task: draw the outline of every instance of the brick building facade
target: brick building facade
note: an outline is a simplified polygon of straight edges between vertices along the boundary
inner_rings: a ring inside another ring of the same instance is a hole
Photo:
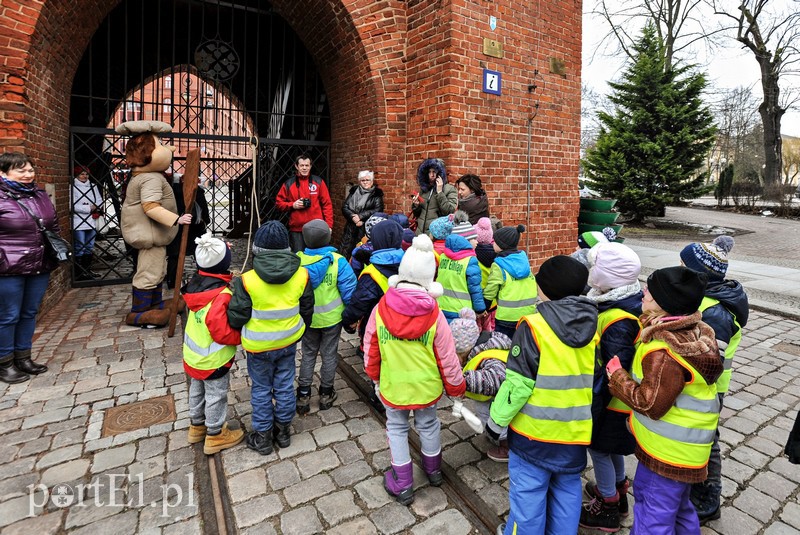
[[[434,155],[446,160],[451,183],[464,172],[478,173],[485,181],[492,211],[507,224],[525,223],[531,231],[522,237],[535,266],[551,255],[572,250],[578,210],[577,185],[580,129],[580,86],[581,2],[577,0],[406,0],[272,0],[272,8],[292,27],[315,61],[329,98],[331,121],[330,177],[335,205],[344,199],[346,184],[361,169],[374,169],[387,196],[388,210],[408,210],[407,194],[415,189],[415,170],[421,160]],[[120,0],[3,0],[0,10],[0,150],[23,150],[35,160],[39,182],[53,184],[62,227],[68,228],[69,198],[69,91],[82,56],[94,32]],[[499,95],[481,91],[484,68],[501,73],[502,89]],[[59,297],[70,285],[65,269],[54,275],[47,301]],[[485,44],[503,51],[486,54]]]

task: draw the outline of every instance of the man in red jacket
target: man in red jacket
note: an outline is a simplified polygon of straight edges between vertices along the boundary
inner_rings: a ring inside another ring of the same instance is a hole
[[[296,175],[285,182],[279,191],[276,198],[276,207],[283,212],[289,212],[289,221],[288,228],[290,235],[290,245],[293,252],[304,251],[305,245],[302,234],[302,228],[304,224],[314,219],[323,219],[329,227],[333,228],[333,212],[329,192],[325,183],[320,177],[311,174],[311,159],[307,154],[302,154],[296,158]]]

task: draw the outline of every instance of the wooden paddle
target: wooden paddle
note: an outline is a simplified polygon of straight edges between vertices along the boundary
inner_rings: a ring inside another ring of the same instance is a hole
[[[196,193],[198,188],[200,168],[200,149],[198,148],[188,152],[186,157],[182,188],[183,188],[183,197],[185,209],[183,214],[192,213],[194,206]],[[178,259],[173,297],[170,304],[170,318],[168,332],[168,337],[174,336],[179,308],[182,298],[180,294],[185,257],[189,233],[189,225],[182,225],[180,249]]]

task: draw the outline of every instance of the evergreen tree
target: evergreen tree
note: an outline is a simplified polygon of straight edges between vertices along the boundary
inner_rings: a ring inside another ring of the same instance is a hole
[[[663,215],[666,206],[680,200],[695,198],[709,191],[706,185],[705,157],[713,145],[715,129],[711,112],[702,102],[701,95],[706,86],[705,76],[691,73],[689,66],[670,66],[666,63],[663,45],[653,26],[648,24],[634,48],[635,54],[621,81],[609,83],[614,92],[609,97],[615,108],[613,113],[599,112],[598,117],[602,126],[595,146],[587,151],[584,167],[593,187],[605,196],[618,199],[619,210],[640,222],[647,215]]]

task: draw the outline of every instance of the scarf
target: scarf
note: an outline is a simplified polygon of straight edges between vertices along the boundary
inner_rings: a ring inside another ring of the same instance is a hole
[[[19,192],[29,194],[36,191],[37,187],[36,183],[32,182],[28,184],[18,182],[11,180],[4,176],[0,176],[0,180],[8,189]]]
[[[356,190],[353,194],[353,202],[354,212],[359,213],[363,212],[370,194],[374,191],[374,186],[370,188],[366,189],[359,185]]]
[[[632,284],[615,288],[605,293],[601,293],[597,289],[593,288],[587,293],[586,297],[597,303],[613,301],[617,301],[635,294],[641,291],[641,286],[638,280]]]

